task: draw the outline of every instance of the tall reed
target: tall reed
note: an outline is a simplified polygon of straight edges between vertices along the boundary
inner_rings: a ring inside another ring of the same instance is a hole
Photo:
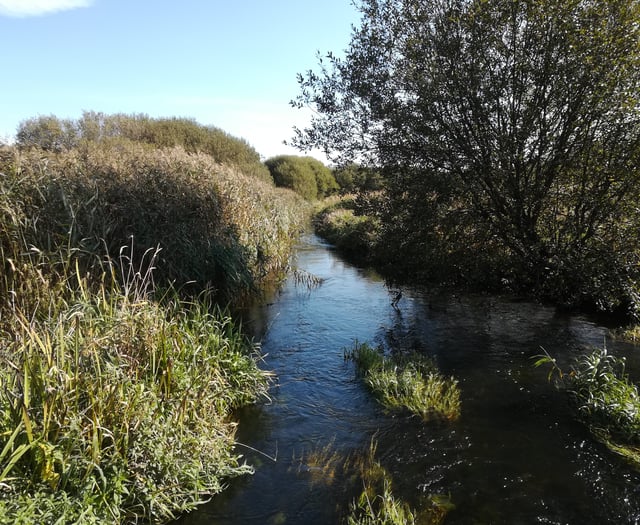
[[[0,219],[8,224],[20,224],[19,231],[0,232],[0,244],[6,252],[10,245],[20,244],[19,253],[23,255],[33,249],[48,253],[61,251],[80,260],[83,270],[91,270],[105,251],[112,260],[117,260],[120,248],[134,238],[137,249],[134,262],[138,267],[146,250],[161,246],[155,278],[161,284],[174,283],[183,290],[195,294],[205,288],[213,289],[220,304],[257,294],[266,280],[279,276],[288,266],[292,247],[308,216],[308,205],[293,193],[243,173],[236,168],[217,164],[213,157],[200,153],[187,153],[182,148],[160,149],[128,141],[85,143],[76,149],[56,153],[33,149],[4,148],[0,153],[0,199],[7,204]]]

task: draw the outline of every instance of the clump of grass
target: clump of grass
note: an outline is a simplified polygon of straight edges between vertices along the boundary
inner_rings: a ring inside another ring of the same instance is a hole
[[[575,361],[569,373],[563,372],[557,365],[554,359],[546,353],[537,360],[536,365],[552,364],[551,376],[554,372],[566,388],[577,410],[578,416],[589,428],[596,438],[603,442],[612,450],[640,464],[640,394],[637,387],[625,372],[625,359],[610,354],[605,346],[585,354]]]
[[[334,439],[329,444],[303,453],[298,459],[294,453],[293,459],[293,463],[297,465],[296,470],[297,474],[308,476],[311,481],[311,485],[321,484],[326,486],[330,486],[339,481],[344,476],[345,472],[348,468],[348,459],[336,449]]]
[[[574,399],[581,418],[596,432],[614,443],[638,447],[640,443],[640,396],[636,385],[631,382],[625,371],[625,360],[608,353],[605,346],[581,357],[576,363],[571,380],[571,394]]]
[[[427,421],[433,417],[449,420],[456,420],[460,415],[461,409],[460,392],[457,380],[451,377],[446,377],[441,374],[432,360],[420,354],[414,353],[402,356],[385,356],[381,349],[374,348],[366,343],[355,342],[353,348],[345,351],[345,359],[354,361],[358,370],[363,376],[365,383],[384,406],[391,409],[403,408]]]
[[[635,344],[640,344],[640,325],[631,325],[624,328],[617,329],[612,331],[611,333],[615,340],[627,342]]]
[[[296,285],[305,287],[311,290],[321,286],[324,281],[324,279],[313,274],[305,270],[296,268],[293,273],[293,278]]]
[[[268,376],[257,367],[257,348],[247,340],[226,313],[202,301],[187,303],[176,297],[166,297],[161,305],[146,296],[144,279],[126,294],[114,279],[106,278],[97,293],[91,292],[88,281],[78,274],[76,286],[28,313],[16,306],[13,318],[4,320],[4,331],[0,343],[0,491],[0,523],[106,522],[119,523],[143,519],[152,522],[163,522],[193,508],[205,498],[222,490],[226,478],[252,471],[233,450],[235,426],[229,417],[235,408],[267,395]]]

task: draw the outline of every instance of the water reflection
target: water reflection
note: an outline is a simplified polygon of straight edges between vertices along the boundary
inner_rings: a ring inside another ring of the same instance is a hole
[[[297,266],[324,280],[320,287],[309,288],[290,282],[267,304],[251,312],[250,325],[261,338],[267,366],[279,376],[271,404],[247,408],[240,414],[239,449],[256,468],[255,476],[233,481],[227,491],[180,522],[184,524],[337,524],[353,495],[338,478],[324,484],[300,466],[301,456],[331,444],[345,457],[357,450],[365,450],[375,434],[379,459],[393,475],[395,495],[417,505],[424,494],[448,494],[457,508],[446,517],[449,524],[578,524],[637,523],[640,519],[640,478],[635,470],[590,438],[584,427],[575,421],[564,395],[547,382],[546,371],[532,367],[532,359],[543,347],[564,365],[587,346],[601,345],[607,332],[586,318],[565,315],[552,308],[494,298],[430,294],[406,289],[397,311],[391,305],[391,296],[381,280],[343,262],[313,236],[299,249]],[[352,365],[343,361],[343,350],[356,339],[399,348],[414,348],[434,356],[443,372],[458,377],[462,390],[463,415],[456,423],[423,423],[419,420],[385,413],[371,398],[355,376]],[[616,349],[631,356],[632,349],[621,346]]]

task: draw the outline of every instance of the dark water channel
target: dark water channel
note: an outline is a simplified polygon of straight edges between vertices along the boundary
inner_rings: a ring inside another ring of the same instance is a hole
[[[397,311],[391,305],[391,294],[376,276],[346,264],[315,237],[307,237],[298,250],[297,267],[325,280],[313,289],[290,280],[275,298],[252,313],[251,324],[267,355],[264,366],[278,374],[271,403],[242,411],[238,435],[246,461],[256,466],[256,475],[232,481],[228,490],[179,522],[183,524],[338,524],[354,495],[345,482],[304,461],[311,451],[330,450],[344,457],[367,449],[374,435],[377,443],[377,458],[392,475],[395,496],[417,506],[429,494],[448,495],[455,508],[446,517],[445,524],[640,524],[640,473],[594,440],[574,418],[564,394],[547,381],[547,370],[533,368],[532,359],[543,347],[565,366],[586,347],[603,345],[607,331],[585,317],[569,316],[549,307],[488,297],[451,296],[405,289]],[[462,391],[462,417],[455,423],[424,423],[416,418],[386,413],[372,398],[355,375],[353,364],[343,360],[343,349],[358,339],[390,348],[413,347],[435,358],[441,370],[458,378]],[[627,356],[630,373],[640,372],[640,350],[606,341],[610,350]]]

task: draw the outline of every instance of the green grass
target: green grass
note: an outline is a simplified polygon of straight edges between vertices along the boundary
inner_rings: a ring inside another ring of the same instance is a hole
[[[568,373],[561,371],[549,354],[541,357],[536,364],[552,364],[551,377],[555,372],[567,390],[576,408],[579,419],[585,423],[596,438],[605,444],[613,451],[626,457],[640,467],[640,394],[637,387],[626,374],[624,358],[617,357],[610,354],[605,347],[584,354],[576,360]]]
[[[570,391],[577,407],[580,416],[596,434],[619,449],[627,446],[630,450],[630,455],[637,454],[640,444],[640,395],[636,385],[632,383],[626,373],[624,360],[608,353],[606,347],[584,355],[576,362],[570,382]]]
[[[440,373],[432,360],[419,354],[386,357],[381,351],[365,343],[361,344],[356,342],[351,350],[345,350],[345,358],[354,361],[365,382],[383,406],[392,409],[405,409],[425,420],[434,418],[454,420],[460,416],[461,409],[460,392],[457,381],[451,377],[445,377]]]
[[[201,302],[186,303],[173,296],[161,305],[139,294],[125,295],[113,281],[97,294],[89,294],[87,283],[79,278],[77,290],[64,299],[56,298],[29,313],[16,310],[11,336],[0,339],[0,485],[5,489],[0,505],[0,523],[31,522],[101,522],[118,523],[136,519],[163,522],[193,508],[206,497],[221,491],[227,478],[251,471],[233,449],[235,424],[229,419],[233,409],[267,395],[268,376],[257,367],[257,349],[247,341],[228,315]]]

